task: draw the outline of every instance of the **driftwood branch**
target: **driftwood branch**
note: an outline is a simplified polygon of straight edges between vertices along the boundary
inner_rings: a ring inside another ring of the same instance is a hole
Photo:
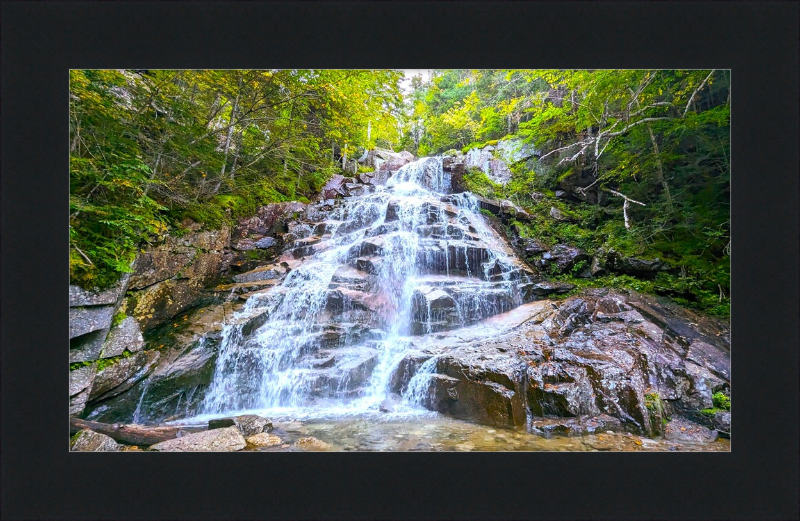
[[[185,434],[207,430],[207,427],[163,426],[149,426],[133,424],[107,424],[70,417],[70,435],[74,434],[83,429],[89,429],[95,432],[106,435],[119,442],[134,445],[142,445],[147,446],[178,437]]]

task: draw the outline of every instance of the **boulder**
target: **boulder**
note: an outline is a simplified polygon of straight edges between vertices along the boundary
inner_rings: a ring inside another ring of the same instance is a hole
[[[535,239],[529,238],[520,238],[517,240],[517,244],[527,257],[530,257],[549,251],[549,248],[543,243]]]
[[[99,358],[103,347],[103,343],[108,331],[107,328],[111,321],[109,317],[107,326],[104,328],[70,339],[69,363],[94,361]]]
[[[130,273],[125,273],[113,287],[102,291],[88,290],[75,285],[69,285],[69,307],[78,307],[108,305],[112,305],[116,303],[127,288],[130,277]]]
[[[208,424],[209,429],[219,429],[233,426],[237,428],[245,438],[247,437],[271,431],[273,427],[271,420],[255,415],[242,415],[240,416],[210,420]]]
[[[277,279],[282,278],[287,273],[287,269],[280,265],[276,264],[270,264],[272,265],[263,266],[242,274],[235,275],[233,279],[238,283]]]
[[[69,310],[69,338],[72,339],[96,331],[106,329],[110,326],[114,313],[114,306],[107,306],[79,307],[71,307]]]
[[[96,364],[92,364],[69,371],[69,394],[70,398],[69,415],[78,415],[82,414],[89,397],[96,374]]]
[[[530,428],[533,432],[587,434],[600,430],[623,430],[649,436],[662,434],[662,418],[698,420],[712,427],[711,416],[702,410],[711,407],[713,392],[730,389],[730,369],[729,326],[722,321],[698,315],[662,299],[639,294],[601,289],[587,290],[562,302],[542,300],[526,304],[473,326],[453,331],[414,337],[417,349],[438,353],[436,365],[421,393],[423,406],[457,417],[486,424],[511,426],[524,424],[526,407],[533,416]],[[431,354],[403,358],[389,383],[394,392],[407,393],[408,384]],[[710,440],[706,432],[693,427],[690,433],[701,432],[698,443]],[[720,426],[724,428],[726,418],[720,415]]]
[[[321,191],[323,199],[333,199],[347,195],[344,186],[346,181],[344,176],[335,173],[327,182],[323,187]]]
[[[616,252],[613,248],[606,250],[602,248],[598,250],[592,261],[591,269],[593,276],[600,276],[610,271],[613,272],[627,274],[639,277],[646,278],[652,277],[658,272],[668,269],[668,265],[658,258],[652,259],[645,259],[633,257],[625,257]]]
[[[205,285],[203,281],[196,279],[184,279],[180,280],[171,279],[159,282],[140,291],[130,293],[126,301],[124,310],[126,314],[134,317],[145,332],[168,321],[180,313],[190,308],[200,296]]]
[[[182,246],[175,248],[163,247],[139,254],[134,265],[135,272],[131,280],[130,289],[134,290],[145,288],[161,281],[174,277],[184,268],[189,265],[198,253],[197,249],[186,246]]]
[[[262,432],[246,438],[247,444],[252,446],[261,448],[264,447],[269,447],[278,446],[283,444],[283,440],[278,436],[264,432]]]
[[[98,433],[88,429],[85,429],[78,432],[70,441],[70,451],[91,451],[95,452],[116,451],[120,451],[121,447],[114,439],[106,435]]]
[[[146,345],[137,321],[132,317],[127,317],[117,325],[111,329],[103,345],[101,358],[108,358],[122,355],[125,350],[134,353],[141,351]]]
[[[551,207],[549,213],[550,217],[558,221],[572,221],[572,218],[563,213],[562,211],[555,207]]]
[[[222,323],[243,305],[235,302],[227,302],[219,305],[198,309],[188,313],[178,328],[169,323],[154,331],[151,342],[154,347],[161,348],[159,358],[152,363],[155,367],[147,369],[147,377],[137,379],[138,373],[132,377],[136,382],[126,391],[91,404],[86,416],[90,420],[111,423],[132,422],[136,413],[136,422],[155,423],[177,414],[196,412],[197,405],[202,402],[212,378],[218,352]]]
[[[226,452],[242,450],[246,447],[246,441],[237,427],[228,427],[184,435],[184,436],[152,445],[149,449],[154,451],[165,452]]]
[[[658,258],[652,259],[643,259],[631,257],[617,257],[614,263],[613,270],[622,273],[637,276],[643,276],[652,275],[667,268],[666,264]]]
[[[263,206],[259,208],[254,216],[240,220],[231,235],[231,240],[237,242],[243,239],[258,236],[259,239],[267,236],[274,237],[277,233],[282,233],[286,231],[286,221],[292,218],[295,214],[307,211],[307,205],[293,200],[292,202],[274,203]]]
[[[565,293],[575,288],[573,284],[550,281],[541,281],[541,282],[521,284],[519,287],[525,301],[529,301],[543,298],[552,294]]]
[[[558,272],[563,273],[569,272],[576,264],[582,261],[590,261],[591,257],[582,249],[563,244],[558,244],[549,251],[543,254],[541,260],[541,265],[545,267],[553,265],[557,268]]]

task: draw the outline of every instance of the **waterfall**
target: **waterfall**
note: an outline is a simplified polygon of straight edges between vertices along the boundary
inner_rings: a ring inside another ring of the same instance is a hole
[[[403,166],[372,193],[343,199],[318,222],[312,222],[301,235],[308,235],[302,262],[271,290],[250,297],[245,306],[224,330],[213,379],[199,412],[215,414],[247,410],[324,409],[359,411],[374,409],[390,395],[391,379],[402,359],[414,350],[415,336],[462,327],[521,304],[515,282],[525,277],[512,253],[480,213],[477,199],[469,193],[453,194],[440,157],[428,157]],[[268,319],[250,335],[243,335],[236,319],[256,311],[266,313]],[[422,384],[429,379],[420,377],[406,387],[404,402],[418,408]]]

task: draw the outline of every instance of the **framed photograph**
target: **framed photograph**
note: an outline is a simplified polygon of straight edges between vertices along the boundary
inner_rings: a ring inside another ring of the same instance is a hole
[[[747,18],[744,5],[601,3],[200,3],[179,15],[173,4],[12,4],[4,9],[4,254],[3,509],[11,518],[555,518],[791,518],[797,514],[797,47],[796,6],[775,3]],[[40,324],[67,319],[54,287],[68,294],[68,361],[54,354],[64,330]],[[43,480],[53,499],[31,500],[32,479]],[[136,493],[117,492],[119,481],[97,479],[108,467]],[[92,502],[64,501],[88,481]],[[756,427],[770,417],[770,442]],[[36,382],[36,392],[18,393],[21,382]],[[68,412],[55,404],[69,387]],[[731,436],[735,395],[737,442]],[[41,429],[24,428],[33,413]]]

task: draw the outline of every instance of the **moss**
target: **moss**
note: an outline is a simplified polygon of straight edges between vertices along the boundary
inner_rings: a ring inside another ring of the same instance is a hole
[[[730,398],[721,392],[717,392],[712,395],[712,400],[714,407],[723,410],[730,411],[731,406],[731,402]]]
[[[113,328],[121,324],[127,316],[125,312],[124,311],[120,311],[114,315],[112,319],[111,328]]]
[[[574,171],[572,167],[565,172],[559,176],[558,175],[557,181],[560,182],[573,175]]]
[[[82,361],[84,362],[80,362],[70,363],[69,367],[70,371],[71,371],[87,366],[92,365],[93,361]]]
[[[489,179],[484,172],[476,168],[471,168],[464,174],[463,179],[466,189],[471,192],[487,198],[496,198],[503,196],[503,187]]]
[[[134,354],[126,349],[122,354],[114,357],[106,358],[98,360],[97,364],[97,368],[98,372],[106,368],[119,362],[120,360],[131,357]]]

